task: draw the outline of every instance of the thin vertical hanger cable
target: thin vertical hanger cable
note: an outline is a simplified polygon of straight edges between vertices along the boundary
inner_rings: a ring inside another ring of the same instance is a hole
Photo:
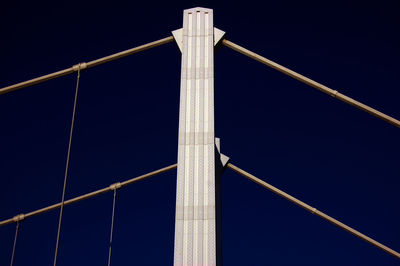
[[[121,187],[120,183],[116,183],[116,184],[110,186],[113,190],[114,191],[113,195],[113,199],[112,216],[111,222],[110,237],[109,247],[108,264],[106,265],[110,266],[111,262],[112,245],[113,237],[114,223],[115,213],[116,195],[117,188]]]
[[[77,101],[78,92],[79,88],[80,76],[81,64],[78,65],[77,75],[77,79],[75,92],[73,109],[72,116],[70,131],[69,138],[67,155],[65,171],[63,188],[61,205],[60,207],[60,211],[58,227],[56,245],[55,250],[54,261],[53,265],[56,266],[57,262],[58,251],[59,245],[60,236],[62,219],[63,214],[64,202],[65,198],[66,186],[68,174],[69,165],[71,149],[73,131],[76,111]]]
[[[12,254],[11,259],[10,266],[13,266],[14,259],[16,246],[17,239],[19,228],[20,221],[18,220],[16,223],[16,229],[14,239]]]

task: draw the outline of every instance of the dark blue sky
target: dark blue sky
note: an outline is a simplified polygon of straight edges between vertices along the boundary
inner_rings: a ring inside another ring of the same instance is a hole
[[[165,37],[182,25],[182,9],[198,6],[214,8],[214,25],[227,32],[228,39],[394,117],[400,118],[399,36],[400,21],[394,1],[369,4],[362,2],[263,2],[182,2],[83,2],[32,2],[10,1],[1,5],[0,28],[1,33],[0,88]],[[238,166],[396,250],[400,250],[399,178],[400,146],[400,129],[373,117],[233,51],[224,47],[215,54],[215,96],[216,136],[220,137],[222,150]],[[177,156],[180,54],[173,43],[82,72],[66,197],[71,198],[175,163]],[[398,265],[400,261],[232,172],[227,169],[222,179],[222,233],[224,265]],[[61,195],[76,75],[71,75],[0,96],[0,220],[59,202]],[[176,170],[118,190],[112,265],[172,265],[173,258]],[[58,265],[105,265],[107,261],[112,192],[65,208]],[[14,265],[52,265],[59,212],[53,211],[24,220],[21,224]],[[15,225],[0,227],[0,265],[9,265]]]

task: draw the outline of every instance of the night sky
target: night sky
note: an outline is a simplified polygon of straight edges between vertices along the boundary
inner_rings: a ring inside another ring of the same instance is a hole
[[[399,119],[400,75],[400,18],[394,2],[375,1],[374,5],[363,2],[263,2],[199,2],[141,1],[77,2],[8,1],[1,4],[0,27],[0,88],[169,36],[171,31],[182,27],[183,9],[200,6],[214,9],[214,25],[225,32],[228,39],[344,94]],[[400,252],[400,214],[399,210],[400,168],[400,129],[316,90],[223,46],[215,55],[215,135],[221,139],[221,151],[231,158],[232,163],[395,250]],[[177,159],[178,119],[180,76],[180,53],[174,42],[127,57],[82,72],[66,195],[67,199],[173,164]],[[224,265],[399,265],[399,260],[227,169],[222,178],[222,237]],[[74,74],[0,96],[0,221],[59,202],[61,197],[76,78]],[[112,260],[111,265],[173,265],[176,170],[118,190]],[[113,193],[109,193],[65,207],[63,219],[58,265],[107,265]],[[25,219],[20,226],[14,265],[53,265],[59,210]],[[0,227],[0,265],[9,265],[16,224]]]

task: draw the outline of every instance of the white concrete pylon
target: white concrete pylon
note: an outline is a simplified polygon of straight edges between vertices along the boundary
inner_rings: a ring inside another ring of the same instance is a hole
[[[179,125],[178,158],[175,233],[174,266],[189,265],[217,265],[216,222],[215,157],[214,108],[214,46],[222,39],[224,32],[213,28],[213,10],[204,8],[194,8],[184,10],[183,28],[172,32],[182,54],[180,102]]]

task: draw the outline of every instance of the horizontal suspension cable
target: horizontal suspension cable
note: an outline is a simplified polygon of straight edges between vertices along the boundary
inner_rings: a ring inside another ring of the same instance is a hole
[[[0,95],[20,89],[26,87],[46,81],[70,74],[75,72],[79,69],[81,70],[92,67],[111,61],[128,56],[132,54],[146,50],[155,47],[174,41],[173,36],[171,36],[159,40],[142,45],[120,52],[85,63],[81,63],[65,69],[49,74],[26,81],[5,87],[0,89]]]
[[[232,42],[227,40],[223,40],[222,43],[226,46],[253,59],[266,65],[287,75],[306,84],[319,90],[327,94],[344,102],[360,109],[385,121],[400,128],[400,121],[377,110],[368,106],[349,97],[340,93],[339,92],[310,79],[298,73],[293,71],[270,60],[257,54],[242,47]]]
[[[371,238],[348,226],[333,218],[311,206],[305,203],[290,195],[275,187],[256,177],[245,171],[230,163],[228,163],[227,167],[236,172],[242,175],[252,181],[268,189],[278,195],[305,209],[310,212],[328,221],[337,226],[354,235],[371,244],[400,259],[400,254],[392,249],[378,242]]]
[[[175,169],[177,167],[177,163],[172,165],[168,166],[152,172],[121,182],[118,182],[113,184],[108,187],[91,192],[71,199],[64,201],[64,206],[86,199],[102,194],[109,191],[113,191],[114,189],[118,188],[140,181],[156,175],[162,173]],[[26,218],[56,209],[62,206],[62,202],[54,204],[47,207],[43,208],[30,212],[26,214],[20,214],[12,218],[6,220],[0,221],[0,226],[6,225],[11,223],[18,222]]]

